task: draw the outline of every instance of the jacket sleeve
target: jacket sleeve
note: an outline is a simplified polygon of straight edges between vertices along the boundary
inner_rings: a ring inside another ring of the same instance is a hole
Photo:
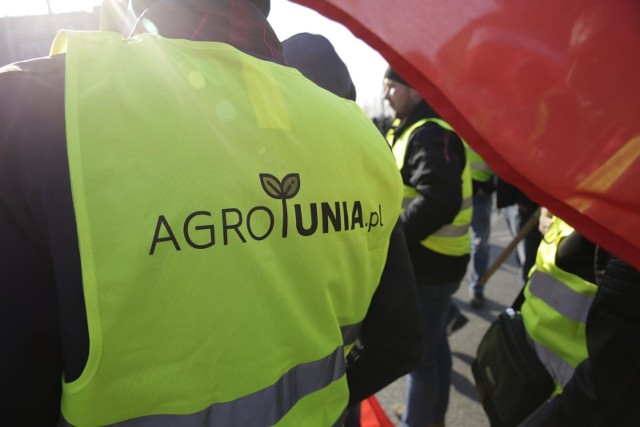
[[[596,245],[574,230],[568,236],[561,240],[556,255],[555,262],[556,266],[565,271],[575,275],[591,283],[596,283],[594,259],[595,259]]]
[[[619,426],[636,425],[640,417],[640,393],[637,388],[640,383],[640,293],[640,272],[619,259],[612,257],[609,262],[588,316],[586,328],[587,345],[589,357],[577,367],[573,377],[565,387],[562,394],[549,401],[523,423],[523,427],[546,426]]]
[[[414,187],[419,194],[404,211],[401,215],[401,219],[408,244],[412,246],[423,240],[443,226],[451,223],[459,211],[462,201],[462,180],[461,176],[465,161],[464,149],[461,142],[455,133],[448,131],[433,123],[428,123],[414,131],[409,141],[404,166],[401,172],[404,183]]]
[[[357,403],[380,390],[398,378],[408,373],[418,364],[421,354],[421,336],[415,284],[403,231],[398,222],[392,233],[386,264],[378,287],[373,297],[367,314],[364,320],[357,345],[348,355],[346,371],[350,394],[349,404]]]
[[[50,271],[37,248],[7,214],[5,201],[0,201],[0,270],[2,274],[0,289],[0,338],[3,348],[0,352],[0,361],[3,371],[0,377],[7,388],[3,394],[0,415],[0,425],[55,425],[59,413],[62,367],[58,334],[58,318],[55,289],[50,283],[47,276]]]
[[[62,368],[56,289],[53,283],[53,269],[45,241],[47,229],[51,226],[44,221],[40,221],[36,211],[41,204],[41,194],[30,190],[24,181],[47,173],[42,168],[28,167],[24,164],[25,152],[29,147],[26,135],[33,135],[41,131],[42,122],[25,122],[19,112],[28,110],[22,91],[21,79],[16,78],[21,71],[0,72],[0,92],[6,95],[0,107],[0,275],[0,365],[2,369],[0,380],[5,389],[0,402],[0,425],[26,425],[51,426],[56,424],[59,415]],[[49,153],[36,151],[34,155],[45,156]]]

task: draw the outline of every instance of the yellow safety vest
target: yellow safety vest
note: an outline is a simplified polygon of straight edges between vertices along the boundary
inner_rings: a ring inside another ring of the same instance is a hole
[[[557,385],[557,393],[572,377],[576,366],[587,357],[585,326],[587,315],[597,289],[596,285],[557,267],[555,261],[558,246],[563,239],[572,233],[573,228],[557,217],[553,217],[550,227],[540,244],[535,265],[530,274],[524,292],[525,300],[521,308],[522,316],[526,330],[534,345],[537,355],[547,369]]]
[[[79,243],[90,344],[87,365],[78,380],[63,383],[62,405],[63,425],[174,426],[330,426],[339,419],[348,401],[344,354],[353,343],[383,271],[391,231],[399,215],[402,196],[401,180],[385,140],[358,106],[319,89],[293,69],[252,57],[226,44],[167,39],[148,33],[128,40],[115,33],[63,32],[55,39],[53,52],[66,51],[66,116],[68,156]]]
[[[469,155],[465,148],[466,158],[464,168],[462,172],[462,201],[460,209],[453,222],[440,228],[421,242],[424,247],[445,255],[458,256],[470,254],[470,226],[472,215],[472,188],[470,172]],[[409,127],[394,141],[394,131],[400,120],[395,120],[392,127],[387,134],[387,141],[392,147],[398,169],[402,169],[408,143],[413,131],[429,122],[435,123],[447,130],[455,132],[451,126],[441,119],[433,118],[426,118],[418,121]],[[420,194],[414,188],[405,184],[404,188],[403,209]]]
[[[491,180],[494,174],[490,167],[486,163],[483,158],[472,149],[469,145],[465,143],[465,147],[467,148],[467,152],[469,159],[471,176],[472,180],[480,182],[487,182]]]

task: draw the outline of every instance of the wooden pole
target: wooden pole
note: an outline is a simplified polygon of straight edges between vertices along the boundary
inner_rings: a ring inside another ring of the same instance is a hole
[[[519,231],[518,233],[505,249],[502,252],[479,280],[478,284],[483,287],[489,279],[508,257],[518,245],[538,222],[540,211],[540,206],[537,209]]]

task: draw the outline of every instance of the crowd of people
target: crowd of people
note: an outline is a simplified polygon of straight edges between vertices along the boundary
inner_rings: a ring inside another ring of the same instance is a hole
[[[638,270],[579,235],[572,227],[502,180],[403,76],[390,66],[380,80],[393,117],[379,127],[355,104],[356,88],[330,41],[320,35],[301,33],[281,42],[269,24],[270,0],[133,0],[132,7],[139,19],[128,38],[116,33],[62,31],[54,40],[51,56],[13,64],[0,70],[0,93],[13,102],[0,105],[0,299],[3,381],[11,391],[3,393],[0,425],[67,426],[131,425],[142,426],[358,426],[360,402],[407,374],[406,400],[397,412],[403,427],[445,427],[453,365],[448,336],[468,321],[451,299],[467,276],[470,308],[481,310],[485,305],[483,276],[488,272],[492,207],[515,206],[514,233],[531,217],[539,215],[540,227],[527,235],[522,256],[523,289],[520,301],[512,307],[530,352],[548,374],[549,391],[541,393],[539,402],[515,414],[484,373],[492,369],[507,391],[514,374],[479,362],[475,375],[484,409],[493,426],[629,426],[640,419],[636,381],[640,371],[640,350],[629,338],[640,334]]]

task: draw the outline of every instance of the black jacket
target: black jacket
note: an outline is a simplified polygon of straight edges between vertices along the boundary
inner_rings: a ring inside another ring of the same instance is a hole
[[[458,213],[462,202],[462,173],[466,160],[465,150],[462,142],[456,134],[443,128],[437,124],[430,122],[413,130],[408,142],[401,174],[404,184],[415,188],[419,194],[401,215],[401,219],[409,247],[411,258],[416,276],[426,277],[417,281],[418,285],[430,284],[443,284],[461,280],[465,275],[470,255],[456,256],[443,255],[426,248],[419,243],[444,225],[450,224]],[[394,129],[394,139],[399,138],[406,129],[421,119],[440,117],[424,102],[420,102],[408,116]]]
[[[0,72],[0,177],[0,313],[1,367],[0,382],[5,385],[0,402],[0,425],[54,426],[59,417],[62,374],[69,381],[78,378],[85,366],[89,346],[75,218],[72,200],[66,147],[64,85],[64,55],[11,64]],[[402,230],[397,226],[392,235],[387,262],[381,282],[373,298],[360,335],[363,348],[358,359],[348,363],[347,374],[352,402],[370,395],[413,368],[420,358],[420,335],[414,283]],[[200,40],[227,41],[218,24],[225,11],[215,10],[213,27],[203,26],[195,33],[187,24],[201,25],[206,10],[172,10],[168,13],[158,8],[156,22],[181,23],[185,28],[170,28],[173,36],[188,35]],[[279,63],[282,59],[279,43],[263,17],[254,15],[249,20],[235,17],[234,28],[244,24],[252,29],[245,32],[246,40],[235,39],[246,52],[257,51],[256,56]]]

